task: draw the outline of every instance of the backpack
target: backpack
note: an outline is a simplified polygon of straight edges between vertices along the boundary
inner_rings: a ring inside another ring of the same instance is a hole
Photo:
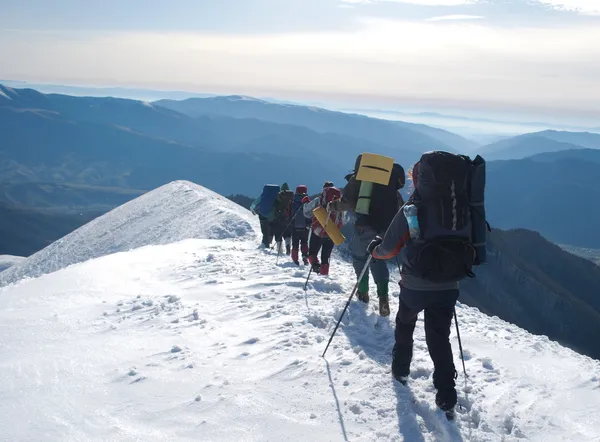
[[[326,208],[328,203],[334,200],[341,198],[341,192],[338,188],[334,187],[328,187],[324,188],[320,196],[320,207]],[[317,219],[313,215],[312,222],[312,227],[313,233],[321,237],[326,237],[328,236],[324,228]],[[330,213],[330,217],[328,222],[332,222],[336,224],[338,228],[342,228],[342,218],[341,213]]]
[[[288,219],[290,216],[290,208],[294,195],[293,191],[289,190],[283,190],[278,193],[274,206],[275,210],[275,218],[283,218]]]
[[[433,282],[456,282],[468,277],[473,277],[472,267],[485,262],[485,242],[486,226],[483,199],[485,183],[485,163],[479,155],[474,162],[469,157],[445,152],[438,151],[425,153],[415,167],[416,175],[416,185],[413,194],[405,206],[406,212],[411,210],[411,205],[415,205],[418,223],[418,237],[410,239],[406,248],[405,261],[412,274]]]
[[[374,229],[377,233],[382,234],[386,231],[398,211],[399,205],[399,195],[398,191],[404,187],[405,183],[405,171],[401,165],[394,162],[388,184],[385,185],[373,183],[370,197],[369,214],[356,213],[356,219],[355,224],[358,226],[368,226]],[[360,192],[362,182],[356,178],[361,163],[362,155],[359,155],[356,160],[354,171],[345,177],[348,182],[343,193],[345,199],[354,203],[355,207],[361,197]]]
[[[278,195],[280,191],[280,186],[278,185],[268,184],[263,187],[263,191],[261,195],[261,199],[258,208],[258,213],[265,217],[271,217],[273,213],[273,207]]]
[[[294,227],[298,229],[303,229],[311,224],[311,219],[304,216],[302,209],[303,205],[302,200],[307,195],[305,194],[295,193],[292,204],[292,211],[291,216],[295,217],[294,220]]]

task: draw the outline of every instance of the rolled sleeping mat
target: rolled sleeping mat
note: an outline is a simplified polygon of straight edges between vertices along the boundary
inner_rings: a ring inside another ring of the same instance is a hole
[[[364,153],[361,155],[360,164],[356,177],[357,180],[380,184],[386,186],[388,185],[394,162],[393,158],[387,157],[380,155],[369,153]]]
[[[478,265],[486,262],[487,258],[487,249],[486,244],[488,227],[487,226],[484,199],[486,180],[486,165],[485,160],[478,154],[472,163],[472,170],[470,195],[471,205],[472,241],[477,254],[475,264]]]
[[[328,214],[327,210],[322,207],[318,207],[313,210],[313,214],[318,221],[325,230],[325,231],[332,240],[336,246],[340,245],[345,241],[345,237],[344,237],[335,221],[335,214],[331,214],[330,217],[329,222],[327,222]]]
[[[372,182],[362,181],[360,187],[358,198],[355,209],[356,213],[367,215],[369,214],[373,184]]]

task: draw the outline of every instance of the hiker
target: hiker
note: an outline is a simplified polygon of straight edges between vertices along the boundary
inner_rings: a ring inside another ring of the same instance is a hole
[[[395,344],[393,350],[392,371],[394,378],[406,386],[410,370],[413,342],[413,333],[419,312],[424,311],[426,341],[434,367],[433,382],[436,389],[436,403],[452,420],[457,399],[455,387],[456,372],[449,337],[454,308],[459,295],[459,280],[473,276],[472,267],[485,261],[485,213],[483,207],[483,189],[485,185],[485,162],[479,157],[472,161],[466,157],[444,152],[431,152],[423,155],[412,171],[414,190],[408,202],[395,216],[383,239],[376,237],[367,248],[374,259],[388,259],[397,255],[405,247],[401,272],[399,307],[396,319]]]
[[[341,200],[330,203],[328,207],[328,211],[345,211],[352,210],[356,214],[353,233],[349,247],[352,256],[353,266],[358,278],[368,259],[367,247],[376,236],[381,236],[385,233],[397,212],[404,202],[399,190],[403,188],[405,183],[405,176],[404,169],[398,164],[393,164],[387,185],[373,184],[369,196],[360,196],[362,182],[356,179],[362,156],[361,154],[356,160],[354,172],[346,176],[347,184],[343,190]],[[390,315],[389,298],[389,282],[390,276],[387,261],[379,259],[372,259],[370,269],[377,288],[377,294],[379,302],[379,312],[382,317],[386,317]],[[369,303],[369,273],[367,270],[359,283],[357,294],[359,300],[365,303]],[[361,210],[359,201],[363,200],[369,198],[368,210]]]
[[[283,183],[274,203],[274,212],[273,231],[277,247],[278,254],[283,253],[283,241],[285,241],[286,254],[289,256],[291,251],[291,238],[292,234],[291,229],[291,210],[292,210],[291,206],[294,194],[289,188],[288,183]]]
[[[301,252],[304,265],[308,265],[308,250],[309,252],[308,241],[309,231],[311,224],[311,218],[305,216],[302,209],[303,205],[302,201],[307,195],[308,190],[306,185],[297,185],[292,205],[292,215],[293,219],[292,228],[292,248],[291,255],[293,262],[297,265],[299,265],[299,252]]]
[[[281,188],[278,185],[266,184],[263,188],[261,195],[251,204],[250,209],[253,215],[258,215],[260,223],[262,236],[262,244],[265,248],[269,248],[273,239],[274,203]]]
[[[325,181],[321,194],[311,201],[308,196],[303,198],[303,214],[307,217],[312,216],[312,224],[309,245],[309,249],[308,260],[312,267],[312,271],[318,274],[325,275],[329,275],[329,261],[334,245],[333,241],[329,237],[325,229],[312,214],[314,209],[318,207],[326,207],[330,202],[340,198],[341,191],[335,187],[331,181]],[[341,213],[329,213],[329,220],[341,228],[342,222]],[[319,262],[318,255],[320,249],[321,251],[321,259]]]

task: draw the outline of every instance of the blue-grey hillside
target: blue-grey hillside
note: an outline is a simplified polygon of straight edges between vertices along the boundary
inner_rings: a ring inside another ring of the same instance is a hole
[[[476,278],[461,282],[461,298],[466,304],[477,307],[487,314],[494,315],[536,334],[542,334],[589,356],[600,359],[600,342],[593,337],[600,335],[600,267],[589,260],[569,253],[542,237],[539,233],[523,229],[504,231],[495,229],[488,238],[488,262],[476,270]]]
[[[573,157],[560,155],[555,161],[538,161],[531,159],[500,161],[492,161],[488,163],[486,194],[486,214],[489,222],[495,227],[508,229],[513,228],[525,228],[537,231],[555,243],[583,247],[600,248],[600,235],[598,231],[600,224],[600,163],[578,158],[577,154]]]
[[[348,135],[392,148],[399,148],[421,153],[428,150],[470,151],[478,147],[476,143],[451,132],[425,125],[396,121],[391,121],[373,118],[362,115],[332,111],[321,108],[281,103],[275,103],[244,96],[219,96],[204,98],[191,98],[184,100],[158,100],[155,104],[195,117],[204,116],[223,116],[239,118],[254,118],[278,123],[300,125],[322,133],[334,133]]]
[[[489,160],[508,159],[520,159],[543,153],[572,150],[577,150],[585,148],[590,149],[600,149],[600,134],[585,132],[572,132],[564,131],[546,130],[533,133],[529,133],[506,139],[487,145],[478,150],[478,153]]]

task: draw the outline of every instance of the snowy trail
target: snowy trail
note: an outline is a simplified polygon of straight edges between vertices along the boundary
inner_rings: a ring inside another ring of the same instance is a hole
[[[330,277],[312,276],[307,293],[302,290],[308,269],[295,267],[286,256],[276,265],[274,252],[259,250],[255,241],[191,240],[106,256],[0,289],[0,440],[73,440],[334,441],[600,441],[600,363],[579,355],[552,342],[464,306],[457,307],[470,380],[465,393],[462,372],[458,378],[460,404],[456,425],[447,423],[435,407],[431,363],[426,349],[422,319],[417,325],[410,388],[401,387],[390,375],[393,320],[398,300],[391,299],[392,317],[379,318],[373,302],[367,307],[354,300],[324,360],[320,357],[355,280],[351,266],[334,255]],[[454,329],[452,335],[456,365],[461,368]]]

